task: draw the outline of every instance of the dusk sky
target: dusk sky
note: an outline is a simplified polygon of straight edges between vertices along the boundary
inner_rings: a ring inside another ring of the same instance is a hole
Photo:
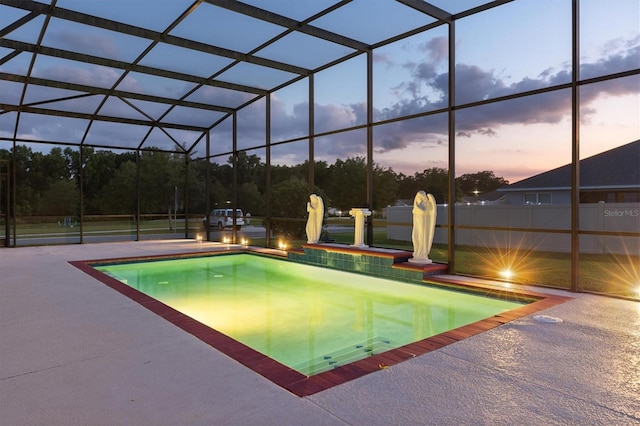
[[[571,0],[520,0],[456,21],[456,101],[458,105],[571,82]],[[456,174],[488,170],[512,182],[571,162],[571,91],[563,90],[461,111],[456,116],[457,153]],[[374,122],[439,109],[447,105],[448,42],[445,25],[374,50]],[[582,79],[637,69],[640,65],[640,3],[636,0],[582,0],[581,7],[580,73]],[[581,88],[581,158],[640,139],[640,75],[625,77]],[[447,168],[447,116],[441,114],[374,127],[374,162],[409,175],[431,167]],[[362,55],[315,75],[315,131],[324,132],[366,123],[366,57]],[[390,0],[354,0],[337,16],[326,16],[310,24],[370,44],[430,22],[427,17]],[[266,22],[249,33],[226,11],[204,4],[170,33],[246,53],[283,30]],[[69,21],[52,19],[42,45],[130,62],[148,46],[148,41],[104,30],[91,29]],[[162,32],[190,4],[191,0],[115,1],[59,0],[56,5]],[[307,84],[306,79],[272,95],[272,142],[303,136],[308,128]],[[350,53],[348,48],[330,43],[319,43],[297,34],[255,54],[261,57],[310,68]],[[75,63],[50,56],[39,55],[31,76],[111,88],[122,72],[111,68]],[[205,77],[232,61],[217,57],[161,44],[142,59],[140,64]],[[80,143],[88,121],[22,113],[18,138]],[[332,161],[366,153],[365,131],[361,130],[316,138],[316,160]],[[116,89],[179,98],[193,88],[192,84],[131,72]],[[148,130],[142,126],[93,123],[85,143],[110,145],[117,138],[118,145],[135,148]],[[264,144],[264,99],[239,114],[239,145],[242,149]],[[336,2],[327,0],[270,2],[255,0],[245,2],[296,19],[304,19]],[[253,65],[238,67],[218,79],[253,86],[259,71],[261,88],[275,87],[292,76]],[[234,91],[202,87],[186,98],[191,101],[236,107],[251,97]],[[208,127],[224,114],[178,107],[162,120]],[[307,146],[305,142],[275,147],[271,156],[275,164],[298,163],[307,160]],[[50,104],[46,108],[93,112],[102,98],[93,96]],[[111,96],[101,111],[108,115],[142,119],[144,115],[119,99]],[[70,96],[72,91],[32,86],[26,93],[27,103]],[[43,23],[37,19],[4,36],[9,40],[34,42]],[[24,52],[0,64],[0,72],[24,75],[32,55]],[[23,85],[0,79],[0,103],[18,105]],[[228,151],[230,123],[224,123],[211,133],[216,144],[211,153]],[[0,137],[12,138],[16,112],[0,114]],[[23,10],[4,7],[0,10],[0,29],[27,14]],[[130,101],[151,118],[158,119],[167,109],[141,100]],[[479,1],[438,1],[431,2],[443,9],[458,7],[454,12],[483,3]],[[201,134],[180,130],[168,131],[174,139],[190,147]],[[169,147],[174,143],[156,128],[146,145]],[[12,49],[0,46],[0,59],[11,53]],[[10,143],[0,140],[0,148],[10,149]],[[196,156],[202,156],[206,150],[199,144]],[[252,152],[264,157],[264,148]]]

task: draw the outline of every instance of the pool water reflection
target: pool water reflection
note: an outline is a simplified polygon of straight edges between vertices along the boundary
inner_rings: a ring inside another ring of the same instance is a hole
[[[201,257],[94,266],[99,270],[206,325],[308,376],[316,374],[463,326],[524,305],[527,302],[515,302],[432,286],[405,283],[248,254],[232,254]]]

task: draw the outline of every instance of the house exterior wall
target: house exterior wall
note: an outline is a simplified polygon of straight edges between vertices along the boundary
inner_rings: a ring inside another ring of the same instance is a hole
[[[525,205],[525,194],[551,194],[551,204],[570,204],[571,200],[571,193],[570,189],[563,190],[529,189],[518,191],[504,191],[506,198],[506,205]]]
[[[456,244],[494,248],[515,248],[557,252],[570,252],[571,248],[571,215],[570,204],[557,205],[456,205],[456,226],[467,226],[491,228],[513,228],[513,230],[495,229],[456,229]],[[598,203],[596,204],[581,204],[579,212],[581,231],[609,233],[608,232],[636,233],[640,231],[640,203]],[[619,254],[640,253],[640,238],[633,236],[582,234],[580,238],[580,252],[598,254]],[[412,221],[411,206],[389,207],[387,213],[387,238],[411,242]],[[447,244],[447,206],[438,205],[434,244]]]

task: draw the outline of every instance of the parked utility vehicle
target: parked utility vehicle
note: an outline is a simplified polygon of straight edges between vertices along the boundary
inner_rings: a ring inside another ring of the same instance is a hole
[[[209,216],[209,226],[214,227],[220,230],[233,227],[233,209],[214,209]],[[241,209],[236,209],[236,229],[239,231],[244,223],[244,215]],[[206,226],[206,217],[203,220],[203,225]]]

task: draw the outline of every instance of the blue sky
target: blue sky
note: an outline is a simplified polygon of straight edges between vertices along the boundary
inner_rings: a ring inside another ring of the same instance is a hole
[[[571,57],[570,32],[571,0],[518,0],[483,13],[456,21],[457,102],[471,102],[569,82]],[[489,170],[513,182],[571,161],[570,91],[563,91],[462,111],[457,116],[457,174]],[[374,119],[380,120],[438,109],[446,105],[447,35],[445,26],[381,47],[374,52]],[[581,71],[584,78],[637,69],[640,64],[640,3],[636,0],[582,0],[581,5]],[[581,152],[583,158],[640,138],[640,75],[581,88]],[[446,117],[436,116],[376,127],[374,131],[374,162],[409,175],[431,167],[447,167]],[[366,108],[366,63],[364,54],[315,76],[316,130],[323,132],[364,123]],[[431,21],[390,0],[354,0],[335,17],[328,16],[311,23],[318,27],[370,43]],[[264,23],[248,32],[236,14],[205,4],[172,31],[172,35],[221,44],[225,48],[247,52],[283,30],[279,26]],[[79,24],[53,19],[42,43],[75,52],[125,61],[134,60],[148,45],[148,41],[105,30],[87,29]],[[58,7],[96,14],[160,32],[192,2],[185,0],[88,1],[58,0]],[[275,93],[272,98],[272,141],[301,136],[308,127],[307,82],[303,81]],[[330,43],[310,42],[310,36],[296,34],[282,39],[276,47],[257,52],[257,56],[309,68],[349,52],[348,48]],[[38,56],[32,76],[110,88],[117,80],[121,71],[95,65],[82,65],[57,58]],[[190,50],[184,57],[174,46],[162,43],[141,60],[140,64],[204,77],[229,64],[231,60]],[[73,120],[22,114],[19,138],[79,142],[87,125]],[[121,90],[180,98],[196,85],[131,72],[117,88]],[[366,153],[362,131],[318,138],[316,159],[328,161]],[[231,83],[272,87],[291,77],[289,73],[270,71],[256,65],[244,64],[219,77]],[[108,144],[115,138],[134,148],[146,131],[138,126],[93,124],[86,143]],[[253,1],[246,2],[297,19],[303,19],[335,3],[331,1]],[[252,146],[264,143],[264,113],[256,107],[241,112],[241,145]],[[222,88],[202,87],[186,100],[235,107],[250,98]],[[178,107],[167,116],[165,121],[206,126],[219,119],[223,113]],[[307,154],[306,144],[297,143],[274,150],[274,163],[305,161]],[[138,118],[143,114],[113,96],[103,108],[110,115]],[[37,36],[41,17],[7,35],[7,39],[33,42]],[[0,72],[23,74],[32,56],[24,53],[0,65]],[[23,85],[0,81],[1,103],[17,103]],[[94,111],[99,100],[83,98],[48,107]],[[166,110],[143,100],[130,100],[133,105],[156,120]],[[0,137],[13,136],[12,113],[0,115]],[[199,136],[196,132],[175,129],[168,131],[176,140],[190,144]],[[26,14],[22,11],[3,7],[0,28]],[[47,88],[28,88],[27,97],[30,102],[48,98]],[[469,0],[456,2],[434,1],[441,8],[474,6],[482,2]],[[163,133],[154,129],[149,143],[172,145]],[[214,131],[215,139],[224,138],[231,126],[225,124]],[[0,47],[0,59],[11,51]]]

